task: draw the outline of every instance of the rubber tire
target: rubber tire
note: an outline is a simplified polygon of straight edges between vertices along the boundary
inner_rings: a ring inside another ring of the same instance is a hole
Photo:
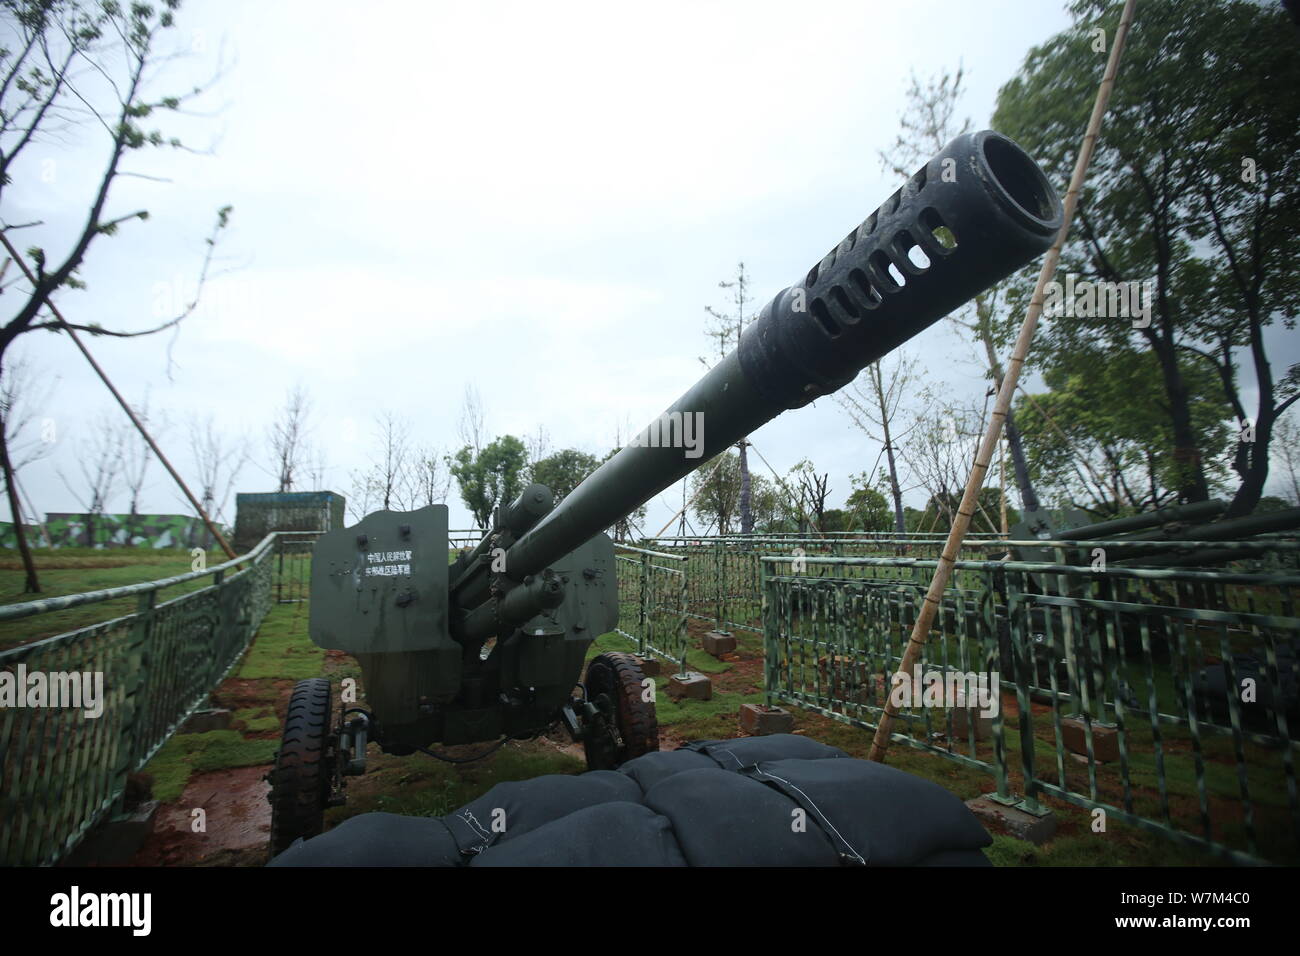
[[[636,656],[624,653],[609,652],[596,656],[587,666],[585,685],[590,700],[603,693],[614,703],[616,728],[621,742],[614,761],[614,766],[659,749],[658,727],[654,703],[642,700],[645,678]]]
[[[270,852],[273,857],[284,851],[297,839],[315,836],[323,830],[323,817],[331,783],[331,769],[326,758],[331,728],[331,685],[328,679],[314,678],[297,682],[291,696],[281,744],[269,779],[271,787],[268,797],[271,804]]]

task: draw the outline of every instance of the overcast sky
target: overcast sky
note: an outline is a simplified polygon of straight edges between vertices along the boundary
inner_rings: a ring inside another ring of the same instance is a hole
[[[709,347],[703,306],[727,304],[718,284],[744,259],[759,305],[797,279],[898,186],[876,158],[896,133],[909,71],[924,78],[962,62],[968,74],[965,112],[985,127],[999,86],[1014,73],[1029,47],[1067,25],[1064,9],[1053,2],[808,3],[369,3],[188,1],[166,42],[182,54],[155,77],[154,93],[182,91],[225,69],[194,115],[165,122],[201,153],[158,151],[133,156],[128,168],[171,180],[122,179],[109,206],[116,216],[146,207],[151,217],[94,244],[82,273],[89,289],[59,299],[71,322],[145,328],[191,289],[218,206],[235,207],[204,302],[175,335],[88,343],[124,394],[171,419],[161,443],[185,473],[192,471],[187,421],[211,413],[222,430],[252,435],[258,452],[240,476],[237,491],[275,490],[263,434],[290,387],[302,383],[313,401],[314,438],[327,456],[327,487],[346,494],[372,452],[373,418],[388,410],[410,419],[415,439],[451,450],[465,384],[481,390],[489,435],[548,433],[552,448],[577,447],[600,455],[667,406],[699,376]],[[35,332],[17,346],[56,386],[42,412],[56,427],[53,453],[23,471],[20,481],[40,512],[81,510],[59,473],[80,488],[77,453],[101,411],[121,414],[67,337]],[[105,157],[106,134],[87,125],[32,147],[5,198],[8,222],[46,221],[22,237],[61,258]],[[782,474],[803,457],[830,473],[831,504],[842,505],[851,473],[871,469],[880,452],[829,398],[779,418],[751,436],[758,450]],[[974,351],[940,324],[914,342],[934,381],[955,395],[984,389]],[[185,511],[169,479],[155,466],[141,511]],[[646,531],[657,531],[680,503],[680,489],[652,501]],[[451,527],[470,523],[453,485]]]

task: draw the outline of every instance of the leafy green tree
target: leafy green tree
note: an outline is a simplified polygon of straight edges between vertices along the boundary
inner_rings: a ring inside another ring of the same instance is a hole
[[[536,461],[532,467],[532,480],[546,485],[553,493],[557,503],[569,494],[589,475],[599,467],[601,461],[594,456],[576,449],[562,449]]]
[[[1145,0],[1135,21],[1062,264],[1062,271],[1114,282],[1153,281],[1149,316],[1099,318],[1088,314],[1055,318],[1036,347],[1047,363],[1089,344],[1114,357],[1144,350],[1155,358],[1172,445],[1160,455],[1176,473],[1179,500],[1203,500],[1211,493],[1213,452],[1197,422],[1197,390],[1188,377],[1189,357],[1217,376],[1225,412],[1242,432],[1230,462],[1241,480],[1228,515],[1248,514],[1265,487],[1274,422],[1300,394],[1300,369],[1273,372],[1265,332],[1276,321],[1293,329],[1300,300],[1300,76],[1295,30],[1280,6],[1241,0]],[[1111,40],[1121,6],[1120,0],[1075,0],[1072,26],[1029,53],[1019,74],[1001,89],[993,125],[1020,142],[1059,184],[1067,180],[1107,56],[1098,49],[1098,29]],[[1245,399],[1254,393],[1254,415]]]
[[[730,449],[722,453],[722,460],[719,464],[716,458],[702,464],[697,468],[691,479],[691,494],[694,501],[693,509],[699,519],[713,526],[716,534],[732,534],[732,522],[737,514],[741,489],[741,472],[739,459]]]
[[[851,519],[851,514],[843,509],[827,509],[823,514],[822,532],[842,532],[852,530],[849,526]]]
[[[846,502],[847,516],[853,527],[845,530],[859,530],[871,532],[898,530],[895,524],[895,516],[892,512],[886,495],[867,480],[867,475],[853,475],[851,479],[854,488]],[[903,519],[905,515],[900,513],[896,516]]]
[[[477,453],[468,445],[461,448],[449,462],[449,469],[458,484],[462,500],[471,512],[479,527],[489,528],[495,508],[515,499],[523,487],[527,463],[527,451],[522,441],[511,435],[504,435],[494,440]]]
[[[1021,398],[1016,404],[1030,453],[1029,464],[1044,490],[1051,493],[1059,507],[1074,507],[1101,518],[1137,513],[1167,505],[1177,498],[1181,471],[1169,450],[1173,442],[1172,424],[1163,404],[1164,394],[1156,358],[1149,352],[1124,351],[1114,354],[1087,347],[1057,358],[1043,376],[1049,392]],[[1228,476],[1222,453],[1236,433],[1223,421],[1223,408],[1215,375],[1189,358],[1184,360],[1183,378],[1189,388],[1194,431],[1199,447],[1209,451],[1207,477],[1211,489],[1220,486]]]

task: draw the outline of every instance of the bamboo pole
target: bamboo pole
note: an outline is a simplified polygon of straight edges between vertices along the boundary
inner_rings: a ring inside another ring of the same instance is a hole
[[[50,301],[45,305],[63,326],[63,330],[68,334],[124,411],[161,463],[176,482],[229,559],[235,559],[237,555],[146,429],[143,424],[56,306]],[[0,240],[28,279],[35,286],[37,281],[25,262],[4,235],[0,233]]]
[[[1114,84],[1122,51],[1132,22],[1136,0],[1126,0],[1105,70],[1064,200],[1062,225],[1056,241],[1046,254],[1029,306],[998,392],[994,410],[966,485],[961,503],[900,663],[899,671],[909,677],[920,657],[978,501],[978,497],[1003,428],[1015,389],[1042,311],[1046,285],[1053,279],[1077,206],[1080,193]],[[894,695],[890,694],[874,737],[868,759],[882,763],[891,741],[892,722],[898,711]]]

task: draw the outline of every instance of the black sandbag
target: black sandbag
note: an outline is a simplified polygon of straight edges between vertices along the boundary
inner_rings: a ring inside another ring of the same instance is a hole
[[[613,771],[591,771],[578,775],[547,775],[526,780],[499,783],[475,800],[442,818],[461,850],[474,851],[521,836],[537,828],[581,809],[612,801],[641,802],[641,789],[633,779]]]
[[[938,784],[883,764],[864,760],[825,759],[768,761],[740,774],[773,786],[791,797],[822,822],[833,841],[842,842],[864,857],[868,865],[907,866],[941,851],[981,849],[993,840],[962,801]]]
[[[418,866],[441,867],[462,865],[465,861],[456,842],[441,820],[436,818],[404,816],[381,812],[371,812],[351,818],[325,833],[306,840],[299,839],[271,861],[268,866],[291,867],[340,866],[345,867],[397,867]]]
[[[493,845],[471,859],[470,866],[515,867],[564,866],[659,867],[688,865],[679,849],[668,820],[640,804],[622,801],[606,803],[579,810],[504,843]]]
[[[832,866],[841,862],[840,854],[811,814],[796,814],[797,804],[781,792],[737,773],[714,768],[685,771],[665,778],[646,793],[644,805],[670,819],[682,853],[691,866]]]
[[[706,755],[683,748],[672,751],[652,752],[627,762],[620,766],[617,772],[624,774],[638,783],[642,792],[647,792],[660,781],[674,774],[693,769],[715,769],[718,765]]]
[[[804,736],[789,734],[774,734],[765,736],[734,738],[736,739],[695,741],[683,745],[681,749],[705,754],[711,758],[723,769],[736,770],[765,761],[792,759],[812,760],[850,757],[846,752]]]

